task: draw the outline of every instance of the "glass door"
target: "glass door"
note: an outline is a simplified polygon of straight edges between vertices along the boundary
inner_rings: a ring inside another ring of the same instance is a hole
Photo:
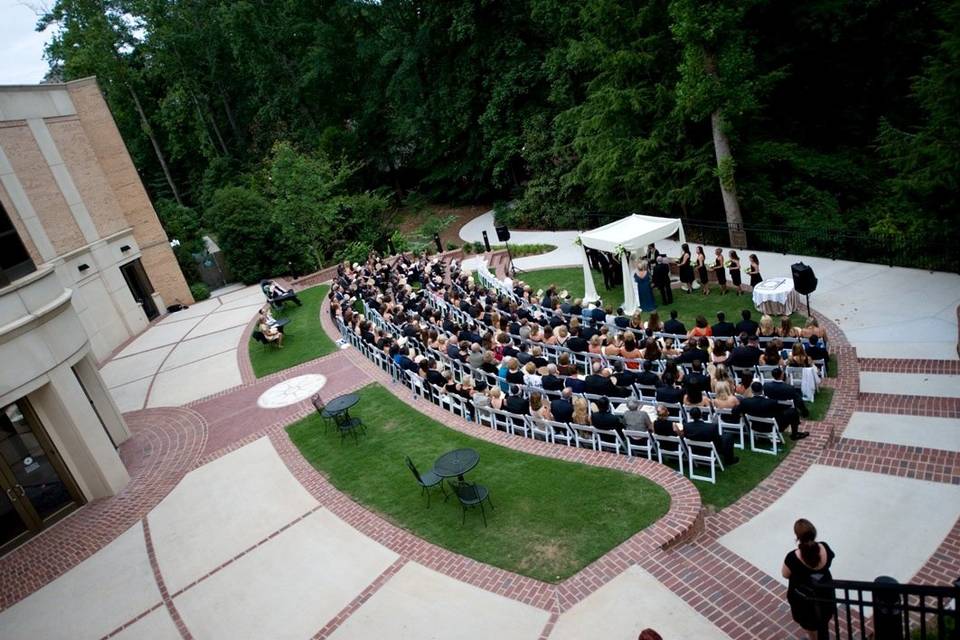
[[[27,517],[19,510],[17,489],[0,476],[0,554],[15,546],[27,538],[32,532],[27,523]]]
[[[4,499],[0,501],[1,536],[0,548],[13,542],[18,542],[23,533],[13,519],[18,515],[28,533],[36,532],[67,513],[83,502],[81,494],[26,401],[21,400],[0,409],[0,485]]]
[[[154,290],[152,285],[149,280],[140,258],[137,258],[119,268],[134,298],[142,307],[148,319],[152,320],[160,314],[152,297]]]

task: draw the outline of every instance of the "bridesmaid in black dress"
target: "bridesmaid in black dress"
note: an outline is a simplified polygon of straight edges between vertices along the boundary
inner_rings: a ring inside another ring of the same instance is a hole
[[[718,285],[721,289],[721,295],[726,295],[727,291],[726,276],[723,257],[723,250],[719,247],[715,249],[715,256],[713,268],[714,273],[715,273]]]
[[[709,295],[709,274],[706,263],[704,250],[702,246],[698,246],[696,250],[696,266],[698,279],[701,285],[703,295]]]
[[[748,273],[750,274],[751,278],[750,284],[753,288],[763,280],[759,270],[759,260],[756,254],[749,254],[749,260],[750,264]]]
[[[730,276],[732,284],[736,289],[738,296],[742,295],[741,268],[741,261],[736,251],[732,249],[729,252],[729,262]]]
[[[692,284],[694,280],[694,274],[693,269],[690,263],[691,259],[690,250],[688,244],[684,243],[681,247],[682,252],[679,263],[679,277],[682,284],[682,288],[688,293],[692,293]]]

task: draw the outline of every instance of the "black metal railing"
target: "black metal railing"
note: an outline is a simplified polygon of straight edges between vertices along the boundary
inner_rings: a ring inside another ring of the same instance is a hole
[[[960,578],[951,586],[935,586],[898,583],[895,579],[883,576],[872,582],[848,581],[841,580],[817,583],[813,596],[807,595],[808,601],[816,605],[821,613],[836,608],[836,614],[828,624],[831,639],[846,640],[871,638],[875,640],[957,640],[960,636],[957,615],[957,605],[960,594]]]
[[[853,261],[949,272],[960,273],[960,240],[931,234],[869,232],[853,232],[847,229],[823,227],[813,228],[780,227],[748,224],[744,225],[730,225],[724,221],[693,219],[682,219],[687,243],[726,247],[731,246],[731,236],[745,237],[747,250],[761,251]],[[624,217],[625,213],[592,212],[587,215],[590,229]]]

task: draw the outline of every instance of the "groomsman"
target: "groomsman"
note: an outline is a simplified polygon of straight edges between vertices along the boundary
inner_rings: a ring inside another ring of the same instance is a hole
[[[652,273],[652,281],[654,286],[660,293],[664,306],[673,304],[673,298],[670,280],[670,270],[669,259],[663,255],[658,256],[658,257]]]

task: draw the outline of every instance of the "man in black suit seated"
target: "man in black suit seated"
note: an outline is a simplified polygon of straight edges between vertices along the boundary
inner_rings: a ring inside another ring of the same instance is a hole
[[[541,381],[541,385],[544,390],[551,391],[562,391],[564,388],[564,379],[558,375],[556,364],[550,362],[547,366],[547,374],[542,377]]]
[[[731,432],[721,434],[718,425],[714,423],[708,423],[702,420],[702,413],[699,407],[694,407],[688,411],[689,421],[683,425],[683,437],[689,440],[713,443],[722,461],[725,466],[736,464],[740,460],[734,454],[735,437]]]
[[[599,361],[595,361],[592,365],[592,373],[584,378],[584,392],[599,395],[616,395],[616,389],[609,377],[603,376],[603,369],[602,365]]]
[[[566,344],[567,348],[576,352],[587,352],[589,348],[589,342],[581,336],[580,327],[575,327],[570,330],[570,337],[567,339]]]
[[[614,324],[619,328],[623,329],[628,328],[630,319],[625,315],[622,307],[618,307],[616,311],[616,316],[614,319]]]
[[[621,417],[610,410],[610,401],[606,398],[601,398],[594,401],[595,409],[591,413],[591,425],[595,428],[602,431],[613,431],[617,433],[623,438],[623,423]],[[600,438],[606,442],[614,442],[613,435],[601,433]]]
[[[737,335],[745,333],[748,335],[756,335],[759,328],[759,324],[751,319],[751,312],[748,310],[743,310],[741,313],[742,320],[736,326],[736,331]]]
[[[619,388],[628,390],[627,395],[630,395],[629,391],[634,383],[636,382],[637,376],[634,372],[624,367],[622,361],[617,360],[615,362],[612,376],[615,380],[614,384]]]
[[[578,377],[569,376],[564,380],[565,388],[570,388],[575,393],[585,393],[585,385],[584,380]]]
[[[683,323],[678,320],[678,313],[675,309],[670,311],[670,318],[665,322],[663,327],[664,333],[679,335],[686,335],[687,331]]]
[[[674,377],[670,372],[665,372],[661,379],[661,385],[656,388],[656,398],[657,402],[661,402],[675,404],[681,404],[683,397],[683,389],[677,386]]]
[[[691,365],[692,371],[684,377],[683,384],[684,390],[686,394],[690,395],[692,391],[699,391],[702,395],[710,391],[710,378],[704,372],[701,360],[694,360]]]
[[[790,428],[790,437],[794,440],[806,438],[810,433],[799,431],[800,416],[796,409],[781,404],[773,399],[762,396],[764,386],[759,382],[754,382],[751,386],[753,397],[741,399],[739,406],[742,414],[746,416],[752,416],[775,419],[782,432]]]
[[[745,368],[748,367],[753,367],[757,365],[762,352],[759,348],[758,340],[756,336],[749,336],[745,333],[741,333],[739,339],[739,344],[731,350],[727,363],[728,366]]]
[[[572,396],[573,398],[573,390],[569,388],[564,388],[561,398],[551,401],[550,408],[554,421],[566,423],[572,419],[573,413]]]
[[[530,409],[529,400],[521,395],[519,386],[515,385],[510,385],[509,390],[509,394],[505,401],[504,406],[506,411],[519,415],[529,415]]]
[[[805,418],[809,415],[808,409],[803,399],[801,390],[783,381],[784,373],[782,369],[777,368],[770,373],[774,380],[764,383],[763,388],[763,392],[765,396],[771,399],[779,401],[792,401],[795,408],[800,415]]]
[[[570,314],[573,307],[572,301],[566,291],[561,293],[562,299],[560,306],[560,310],[565,314]]]
[[[636,375],[635,380],[636,384],[646,386],[655,387],[660,384],[660,378],[652,369],[654,364],[650,361],[644,361],[642,367],[642,371]]]
[[[820,341],[818,336],[814,335],[808,339],[808,345],[804,347],[806,353],[812,360],[823,360],[825,363],[829,361],[829,354],[827,350]]]
[[[681,354],[677,359],[677,363],[692,363],[698,359],[701,363],[709,361],[709,340],[704,336],[699,338],[691,338]]]
[[[603,323],[606,318],[606,313],[604,309],[598,304],[597,305],[591,304],[588,309],[589,313],[589,317],[593,320],[594,323]]]
[[[736,328],[732,323],[725,321],[725,313],[721,311],[717,313],[718,322],[711,326],[713,337],[731,337],[735,335]]]

